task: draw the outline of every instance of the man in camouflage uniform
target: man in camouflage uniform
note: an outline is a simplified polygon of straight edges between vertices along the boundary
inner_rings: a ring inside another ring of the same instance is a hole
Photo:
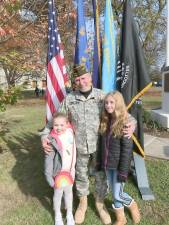
[[[87,208],[87,196],[89,193],[89,164],[95,165],[96,154],[98,146],[98,135],[100,120],[100,116],[104,95],[103,91],[92,87],[92,81],[90,73],[86,72],[85,67],[81,66],[77,66],[74,71],[75,79],[75,83],[78,88],[78,90],[68,94],[61,105],[59,110],[67,113],[68,117],[74,128],[75,133],[75,137],[77,149],[76,172],[76,186],[77,194],[79,198],[79,205],[75,213],[75,223],[80,224],[84,222],[85,215]],[[111,220],[110,216],[104,205],[103,201],[105,197],[107,190],[107,183],[105,174],[102,170],[98,172],[95,172],[95,182],[96,180],[95,188],[95,205],[100,217],[103,224],[110,224]],[[42,144],[46,152],[50,150],[47,139],[44,138],[51,128],[49,122],[43,133],[42,138]]]

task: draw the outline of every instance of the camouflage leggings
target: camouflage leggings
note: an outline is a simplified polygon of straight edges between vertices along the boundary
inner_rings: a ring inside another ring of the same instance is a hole
[[[76,180],[75,178],[76,184],[77,197],[85,196],[89,194],[89,168],[92,168],[94,172],[94,170],[96,158],[96,153],[88,154],[79,154],[78,152],[77,156],[76,165]],[[100,199],[104,199],[108,189],[106,175],[104,171],[100,171],[96,172],[95,170],[94,174],[95,178],[95,197]]]

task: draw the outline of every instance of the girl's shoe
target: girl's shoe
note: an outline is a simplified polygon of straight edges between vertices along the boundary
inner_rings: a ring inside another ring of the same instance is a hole
[[[63,221],[62,216],[57,216],[59,217],[55,217],[55,225],[64,225]]]
[[[67,225],[75,225],[75,222],[72,214],[68,215],[67,216]]]
[[[112,225],[125,225],[127,222],[124,212],[124,207],[119,208],[115,208],[115,207],[116,206],[112,205],[114,213],[115,213],[116,219],[115,223]]]

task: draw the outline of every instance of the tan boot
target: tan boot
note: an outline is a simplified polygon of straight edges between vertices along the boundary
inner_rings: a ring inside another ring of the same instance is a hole
[[[102,222],[102,223],[106,225],[111,224],[111,218],[103,202],[104,201],[102,201],[98,199],[96,199],[95,205],[98,213]]]
[[[80,201],[77,209],[75,213],[75,223],[78,224],[82,224],[84,222],[86,210],[87,210],[87,196],[82,196],[84,197],[80,197]]]
[[[124,212],[124,207],[119,208],[115,208],[113,204],[113,209],[115,213],[116,218],[116,222],[112,225],[125,225],[127,222]]]
[[[128,207],[127,205],[127,207],[129,210],[131,214],[132,219],[135,224],[138,224],[140,221],[141,217],[139,209],[137,204],[133,199],[131,203]]]

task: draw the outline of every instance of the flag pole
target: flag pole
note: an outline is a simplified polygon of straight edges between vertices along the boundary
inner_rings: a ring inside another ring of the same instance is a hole
[[[167,31],[166,46],[166,67],[168,67],[169,65],[169,0],[167,0]]]

